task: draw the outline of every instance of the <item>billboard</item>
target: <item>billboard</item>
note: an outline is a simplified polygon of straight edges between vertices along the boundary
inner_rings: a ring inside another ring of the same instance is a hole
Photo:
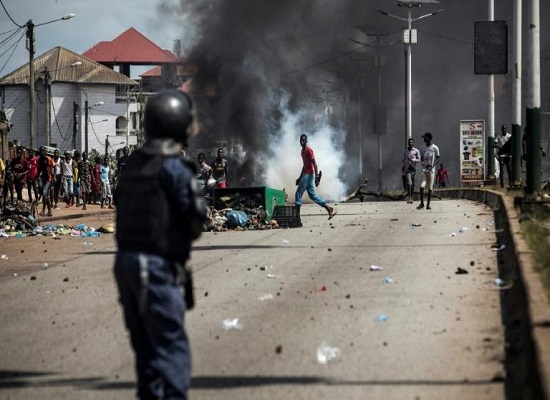
[[[485,144],[485,127],[484,120],[460,120],[460,179],[461,185],[470,185],[476,183],[483,183],[485,174],[484,168],[485,156],[484,158]]]

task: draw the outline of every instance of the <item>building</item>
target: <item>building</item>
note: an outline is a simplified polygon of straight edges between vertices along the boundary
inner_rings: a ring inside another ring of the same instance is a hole
[[[128,105],[128,99],[133,90],[139,90],[139,84],[128,77],[67,49],[60,47],[56,47],[34,59],[35,75],[35,109],[36,133],[35,148],[44,145],[51,145],[63,150],[76,149],[80,151],[95,149],[102,153],[106,148],[109,153],[119,147],[136,143],[136,134],[131,135],[128,122],[132,119]],[[11,125],[9,141],[28,148],[31,144],[30,131],[30,106],[31,98],[29,90],[30,74],[29,64],[27,64],[0,79],[0,109],[4,111]]]
[[[61,151],[75,149],[80,151],[96,149],[100,153],[119,153],[124,146],[138,146],[142,139],[142,113],[147,97],[163,89],[178,87],[192,77],[192,69],[185,67],[179,56],[179,41],[175,41],[175,53],[160,48],[132,27],[112,40],[99,42],[81,55],[61,47],[57,47],[34,59],[35,83],[35,138],[31,139],[30,128],[30,69],[28,63],[0,79],[0,111],[4,111],[11,126],[7,141],[13,147],[16,143],[25,147],[47,145],[57,146]],[[141,75],[139,80],[130,79],[131,66],[156,66]]]

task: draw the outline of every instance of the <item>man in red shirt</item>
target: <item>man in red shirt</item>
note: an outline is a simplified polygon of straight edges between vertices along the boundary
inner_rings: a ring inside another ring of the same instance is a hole
[[[313,150],[307,145],[307,135],[303,134],[300,137],[300,144],[302,148],[301,154],[303,162],[303,167],[300,176],[296,181],[297,189],[295,195],[295,206],[296,206],[298,215],[299,215],[302,202],[302,195],[307,191],[308,195],[312,201],[326,209],[329,215],[328,220],[332,219],[337,213],[336,209],[327,205],[325,200],[324,200],[317,195],[315,191],[315,186],[318,186],[321,178],[315,159]]]
[[[440,164],[440,166],[437,172],[437,177],[439,188],[445,188],[446,186],[449,182],[448,172],[446,168],[445,169],[443,164]]]
[[[39,157],[33,149],[29,149],[29,155],[27,159],[28,172],[27,177],[27,182],[28,196],[29,202],[33,202],[32,192],[34,192],[34,196],[36,200],[40,200],[39,186],[38,175],[38,161]]]

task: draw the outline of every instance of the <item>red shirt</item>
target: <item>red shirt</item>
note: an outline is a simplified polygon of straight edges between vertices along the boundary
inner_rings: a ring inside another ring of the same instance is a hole
[[[303,171],[304,173],[314,175],[315,173],[314,162],[313,164],[314,158],[314,153],[312,149],[308,146],[306,146],[306,147],[302,149],[301,154],[303,161]]]

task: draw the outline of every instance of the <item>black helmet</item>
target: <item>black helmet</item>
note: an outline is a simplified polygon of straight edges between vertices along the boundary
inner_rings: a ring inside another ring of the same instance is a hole
[[[193,120],[193,108],[191,99],[186,94],[173,90],[161,92],[149,98],[145,106],[144,119],[144,124],[145,134],[147,138],[172,139],[179,143],[186,144],[187,136],[187,130]]]

